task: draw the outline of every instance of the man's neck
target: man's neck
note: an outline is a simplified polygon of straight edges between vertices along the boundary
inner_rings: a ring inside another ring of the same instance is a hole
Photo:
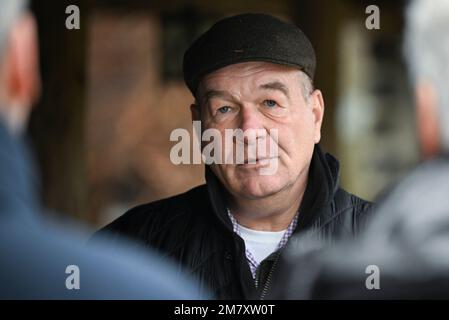
[[[258,199],[249,199],[232,197],[230,206],[231,212],[239,224],[250,229],[262,231],[279,231],[287,229],[292,220],[298,211],[300,205],[307,185],[308,171],[302,173],[296,182],[292,185],[279,192],[264,198]]]

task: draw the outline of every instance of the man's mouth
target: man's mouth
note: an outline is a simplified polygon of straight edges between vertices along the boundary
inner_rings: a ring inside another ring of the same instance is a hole
[[[249,167],[250,166],[258,166],[269,165],[271,161],[277,158],[278,157],[268,157],[264,158],[259,158],[245,159],[243,163],[241,164],[237,164],[237,166]]]

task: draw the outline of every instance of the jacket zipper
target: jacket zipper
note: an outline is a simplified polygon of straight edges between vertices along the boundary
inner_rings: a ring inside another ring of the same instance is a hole
[[[266,295],[267,294],[272,280],[272,276],[277,265],[278,259],[279,261],[280,253],[276,258],[276,260],[274,261],[266,280],[260,296],[259,299],[260,300],[264,300]],[[256,288],[258,284],[256,281]]]

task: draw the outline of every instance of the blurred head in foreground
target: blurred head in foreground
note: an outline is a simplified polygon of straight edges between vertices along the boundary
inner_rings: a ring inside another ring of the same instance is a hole
[[[38,51],[36,25],[33,15],[26,11],[26,1],[18,0],[2,0],[0,3],[0,115],[10,131],[15,134],[23,131],[26,126],[28,117],[32,106],[39,96],[40,90],[40,83],[38,63]]]
[[[414,85],[416,104],[416,119],[420,144],[424,158],[430,158],[442,153],[449,153],[449,41],[449,2],[444,0],[428,1],[417,0],[411,2],[406,12],[405,44],[404,49]]]

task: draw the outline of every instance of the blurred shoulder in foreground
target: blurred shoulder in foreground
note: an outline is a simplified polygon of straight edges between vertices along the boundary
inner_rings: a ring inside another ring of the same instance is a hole
[[[199,287],[178,272],[169,264],[160,260],[152,251],[143,252],[123,241],[113,249],[100,240],[87,248],[77,227],[67,228],[43,221],[36,190],[36,177],[23,134],[31,107],[38,98],[40,89],[36,27],[33,16],[26,12],[26,2],[19,0],[0,0],[0,220],[0,299],[199,299],[203,297]]]

